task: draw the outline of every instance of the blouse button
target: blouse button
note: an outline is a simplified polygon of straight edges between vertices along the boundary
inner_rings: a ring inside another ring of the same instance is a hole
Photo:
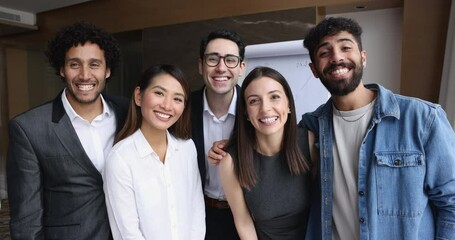
[[[394,165],[397,166],[398,166],[402,165],[402,161],[400,159],[396,159],[395,161],[394,159]]]

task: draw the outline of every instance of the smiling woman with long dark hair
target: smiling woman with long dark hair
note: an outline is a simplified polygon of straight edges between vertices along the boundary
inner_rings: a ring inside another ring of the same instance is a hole
[[[195,145],[190,138],[189,103],[190,90],[188,83],[179,69],[171,65],[155,65],[146,70],[134,91],[126,123],[116,139],[116,143],[108,157],[104,174],[106,201],[111,228],[115,239],[182,239],[203,240],[205,235],[205,210],[200,177],[197,164],[197,155]]]
[[[220,167],[221,180],[230,206],[233,213],[236,227],[241,239],[304,239],[308,215],[309,203],[309,191],[310,177],[308,132],[296,126],[295,106],[291,90],[285,78],[276,70],[266,67],[258,67],[251,71],[244,80],[237,107],[237,114],[238,128],[229,141],[227,147],[228,154],[221,160]]]

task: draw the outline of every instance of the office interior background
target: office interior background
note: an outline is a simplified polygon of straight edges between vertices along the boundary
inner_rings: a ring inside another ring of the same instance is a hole
[[[115,36],[120,42],[123,56],[121,64],[108,83],[106,93],[129,96],[143,69],[153,63],[172,63],[182,68],[188,76],[193,90],[200,88],[204,84],[197,71],[199,42],[209,31],[219,28],[227,28],[237,31],[248,45],[302,39],[307,30],[322,19],[331,16],[344,16],[358,20],[364,31],[363,40],[364,48],[367,52],[367,65],[364,76],[365,83],[376,82],[398,93],[416,97],[440,104],[444,107],[454,127],[455,125],[455,49],[454,43],[455,11],[451,0],[331,0],[232,0],[228,1],[182,0],[155,1],[149,0],[62,0],[58,1],[36,0],[3,0],[0,4],[0,198],[6,199],[5,165],[8,141],[7,132],[8,120],[20,113],[54,98],[64,85],[49,66],[43,52],[47,42],[59,28],[77,21],[85,20],[104,28]],[[25,23],[7,18],[9,14],[26,14],[35,19],[34,23]]]

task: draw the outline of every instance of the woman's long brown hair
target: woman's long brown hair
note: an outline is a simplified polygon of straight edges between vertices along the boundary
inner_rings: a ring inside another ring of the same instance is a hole
[[[290,87],[285,78],[277,71],[268,67],[257,67],[250,72],[246,77],[243,82],[240,95],[237,102],[236,115],[237,127],[230,139],[227,145],[229,149],[236,147],[232,157],[234,165],[234,170],[240,184],[244,188],[249,189],[256,184],[257,176],[254,165],[254,153],[257,146],[256,130],[252,124],[247,120],[246,111],[245,91],[248,87],[250,83],[262,77],[267,77],[273,79],[282,85],[289,102],[290,113],[284,128],[284,133],[282,141],[282,150],[285,161],[291,174],[298,175],[308,171],[309,165],[301,152],[297,142],[297,128],[295,104]]]

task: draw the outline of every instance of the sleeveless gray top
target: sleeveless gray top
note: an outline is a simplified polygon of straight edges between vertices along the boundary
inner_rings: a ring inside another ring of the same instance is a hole
[[[243,190],[246,202],[255,224],[256,231],[259,239],[304,239],[307,223],[309,209],[310,176],[310,170],[306,173],[296,176],[292,176],[281,152],[273,156],[264,156],[256,152],[254,158],[257,177],[256,185],[249,191],[245,189]],[[307,130],[298,128],[298,143],[305,158],[309,161],[308,137]]]

